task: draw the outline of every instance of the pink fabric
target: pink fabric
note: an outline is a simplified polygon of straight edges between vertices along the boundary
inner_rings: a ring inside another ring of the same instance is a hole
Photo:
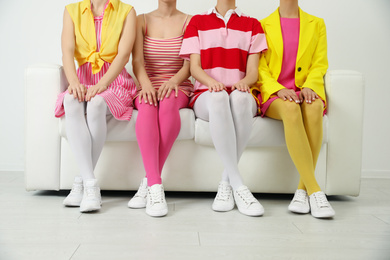
[[[298,97],[300,93],[300,89],[296,87],[295,82],[295,76],[296,62],[299,43],[300,23],[300,18],[280,18],[282,35],[283,37],[283,58],[281,72],[277,81],[286,88],[290,89],[295,90]],[[260,102],[261,116],[264,116],[268,108],[273,101],[279,97],[272,97],[263,104],[261,99],[259,99]]]
[[[130,120],[132,115],[133,107],[132,101],[136,93],[136,86],[133,80],[125,68],[124,68],[115,80],[108,86],[107,90],[97,95],[103,97],[107,104],[110,111],[115,118],[119,120]],[[96,85],[108,70],[111,64],[107,62],[105,62],[100,72],[96,74],[92,74],[92,68],[90,63],[85,63],[77,69],[77,75],[81,84],[88,88]],[[97,41],[97,51],[99,51],[101,44],[101,30],[103,22],[103,17],[104,13],[100,16],[94,17],[95,23],[95,29]],[[63,100],[68,91],[66,91],[58,95],[55,107],[55,117],[62,117],[65,113],[63,105]],[[107,8],[109,0],[107,1],[106,6]]]
[[[185,59],[189,60],[191,54],[200,54],[201,58],[201,67],[209,76],[229,87],[241,80],[246,74],[247,60],[249,55],[262,52],[267,49],[266,37],[259,21],[243,14],[236,8],[226,20],[220,15],[211,9],[207,13],[193,16],[187,27],[180,52],[180,56]],[[191,99],[190,106],[192,106],[201,93],[209,88],[198,81],[196,81],[194,88],[195,95]]]
[[[136,124],[136,134],[143,161],[147,179],[148,185],[149,186],[162,183],[161,174],[163,167],[171,149],[179,133],[181,126],[181,121],[179,111],[182,108],[188,107],[189,98],[182,92],[178,90],[178,97],[175,97],[174,92],[171,93],[170,97],[166,98],[159,102],[158,106],[151,105],[143,102],[140,105],[138,97],[135,101],[135,106],[138,110],[138,114]]]
[[[199,40],[195,37],[188,39],[194,41],[198,40],[201,50],[213,48],[236,49],[240,49],[248,52],[248,46],[250,46],[249,50],[249,54],[258,53],[267,48],[265,35],[263,34],[252,35],[252,31],[242,31],[234,29],[226,28],[220,28],[216,29],[208,30],[198,32]],[[187,49],[182,49],[182,52],[187,52]],[[239,39],[239,41],[236,40]]]

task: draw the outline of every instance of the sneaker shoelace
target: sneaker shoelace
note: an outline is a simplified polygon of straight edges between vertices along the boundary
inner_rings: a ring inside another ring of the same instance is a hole
[[[89,188],[85,188],[86,195],[89,197],[96,197],[97,195],[96,196],[97,191],[96,187],[87,187]]]
[[[216,200],[224,201],[228,201],[230,196],[231,196],[231,191],[228,186],[223,185],[222,187],[222,184],[218,190],[217,197],[216,195]]]
[[[251,192],[250,191],[249,189],[245,189],[241,190],[237,192],[238,194],[242,199],[245,203],[245,204],[249,205],[253,203],[257,203],[258,202]]]
[[[296,202],[304,204],[306,203],[306,193],[304,192],[297,192],[294,196],[293,200]]]
[[[325,208],[330,207],[330,205],[324,193],[318,193],[316,194],[315,195],[315,199],[317,204],[319,208]]]
[[[83,192],[83,185],[81,184],[73,184],[71,191],[71,193],[74,193],[79,194]]]
[[[163,193],[162,189],[158,191],[153,191],[149,190],[150,194],[149,199],[150,197],[151,203],[152,205],[158,203],[163,203]]]
[[[135,195],[133,196],[135,197],[139,197],[146,198],[147,194],[147,189],[148,188],[144,187],[143,183],[141,183]]]

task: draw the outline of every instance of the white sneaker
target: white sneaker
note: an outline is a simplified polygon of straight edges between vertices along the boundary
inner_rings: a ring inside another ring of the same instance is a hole
[[[319,218],[329,218],[334,216],[335,212],[328,201],[324,192],[323,191],[319,191],[314,193],[309,196],[310,200],[311,215],[314,217]]]
[[[95,211],[100,209],[102,204],[101,199],[100,189],[97,183],[97,179],[91,179],[84,182],[84,191],[83,198],[80,205],[80,212],[86,212]]]
[[[243,214],[250,216],[259,216],[263,215],[264,211],[263,207],[246,186],[242,185],[238,189],[234,191],[234,199],[239,211]]]
[[[288,211],[289,209],[291,212],[304,214],[309,213],[310,210],[309,199],[308,195],[306,191],[301,189],[297,189],[293,198],[288,207]]]
[[[140,208],[144,208],[146,207],[147,195],[147,178],[143,178],[143,179],[135,195],[130,200],[128,203],[128,207],[131,208],[136,208],[136,209]]]
[[[73,183],[72,188],[69,194],[63,201],[63,205],[68,206],[80,206],[83,196],[83,190],[84,190],[83,186],[83,182],[81,177],[80,176],[76,176]]]
[[[148,188],[147,197],[146,212],[149,216],[156,217],[161,217],[167,215],[168,211],[167,202],[166,204],[165,198],[164,189],[162,184],[156,184]]]
[[[229,211],[233,209],[235,205],[233,195],[232,189],[229,183],[225,181],[221,181],[219,184],[217,194],[212,205],[212,209],[215,211],[224,212]]]

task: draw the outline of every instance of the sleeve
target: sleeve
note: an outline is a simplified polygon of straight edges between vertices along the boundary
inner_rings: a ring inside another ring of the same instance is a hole
[[[185,32],[184,37],[180,51],[179,56],[184,59],[189,60],[191,54],[200,54],[200,44],[197,24],[198,16],[194,16],[189,23]]]
[[[253,54],[263,52],[261,51],[266,51],[268,47],[267,44],[266,37],[259,21],[255,19],[253,19],[253,24],[252,33],[249,51],[249,54]]]
[[[320,19],[318,27],[319,27],[319,39],[316,48],[312,57],[311,66],[308,72],[308,75],[305,82],[301,88],[310,88],[320,96],[322,100],[326,101],[324,82],[324,76],[328,68],[327,49],[327,44],[326,29],[325,24],[323,19]]]

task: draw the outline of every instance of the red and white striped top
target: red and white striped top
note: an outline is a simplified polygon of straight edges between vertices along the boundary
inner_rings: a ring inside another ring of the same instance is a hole
[[[164,39],[154,38],[147,36],[147,29],[146,18],[145,20],[145,33],[143,50],[144,48],[144,57],[145,69],[154,88],[158,89],[163,84],[173,77],[183,66],[183,59],[179,57],[179,54],[184,34],[176,37]],[[193,86],[190,80],[188,78],[179,85],[178,89],[188,96],[191,96],[193,91]],[[183,34],[186,22],[186,20],[183,27]]]
[[[132,100],[136,93],[136,86],[133,80],[125,68],[124,68],[115,80],[108,86],[107,90],[97,95],[102,96],[105,100],[113,116],[119,120],[130,120],[132,115],[133,107]],[[97,84],[108,70],[111,64],[106,61],[100,71],[96,74],[92,74],[92,67],[90,63],[85,63],[77,69],[77,75],[81,84],[89,88]],[[104,13],[100,16],[94,18],[97,43],[97,52],[99,52],[101,44],[101,33]],[[66,91],[58,95],[55,110],[55,117],[62,117],[65,113],[63,105],[63,101],[64,97],[68,91]],[[107,6],[109,1],[107,1],[106,8]]]
[[[200,54],[202,68],[209,76],[222,83],[227,87],[230,87],[245,77],[248,55],[258,53],[267,49],[267,44],[265,35],[259,21],[245,15],[237,8],[228,12],[226,19],[216,12],[214,7],[206,13],[194,16],[191,20],[187,28],[180,53],[180,57],[188,60],[191,54]],[[193,104],[196,98],[209,88],[196,80],[194,96],[189,104]]]

